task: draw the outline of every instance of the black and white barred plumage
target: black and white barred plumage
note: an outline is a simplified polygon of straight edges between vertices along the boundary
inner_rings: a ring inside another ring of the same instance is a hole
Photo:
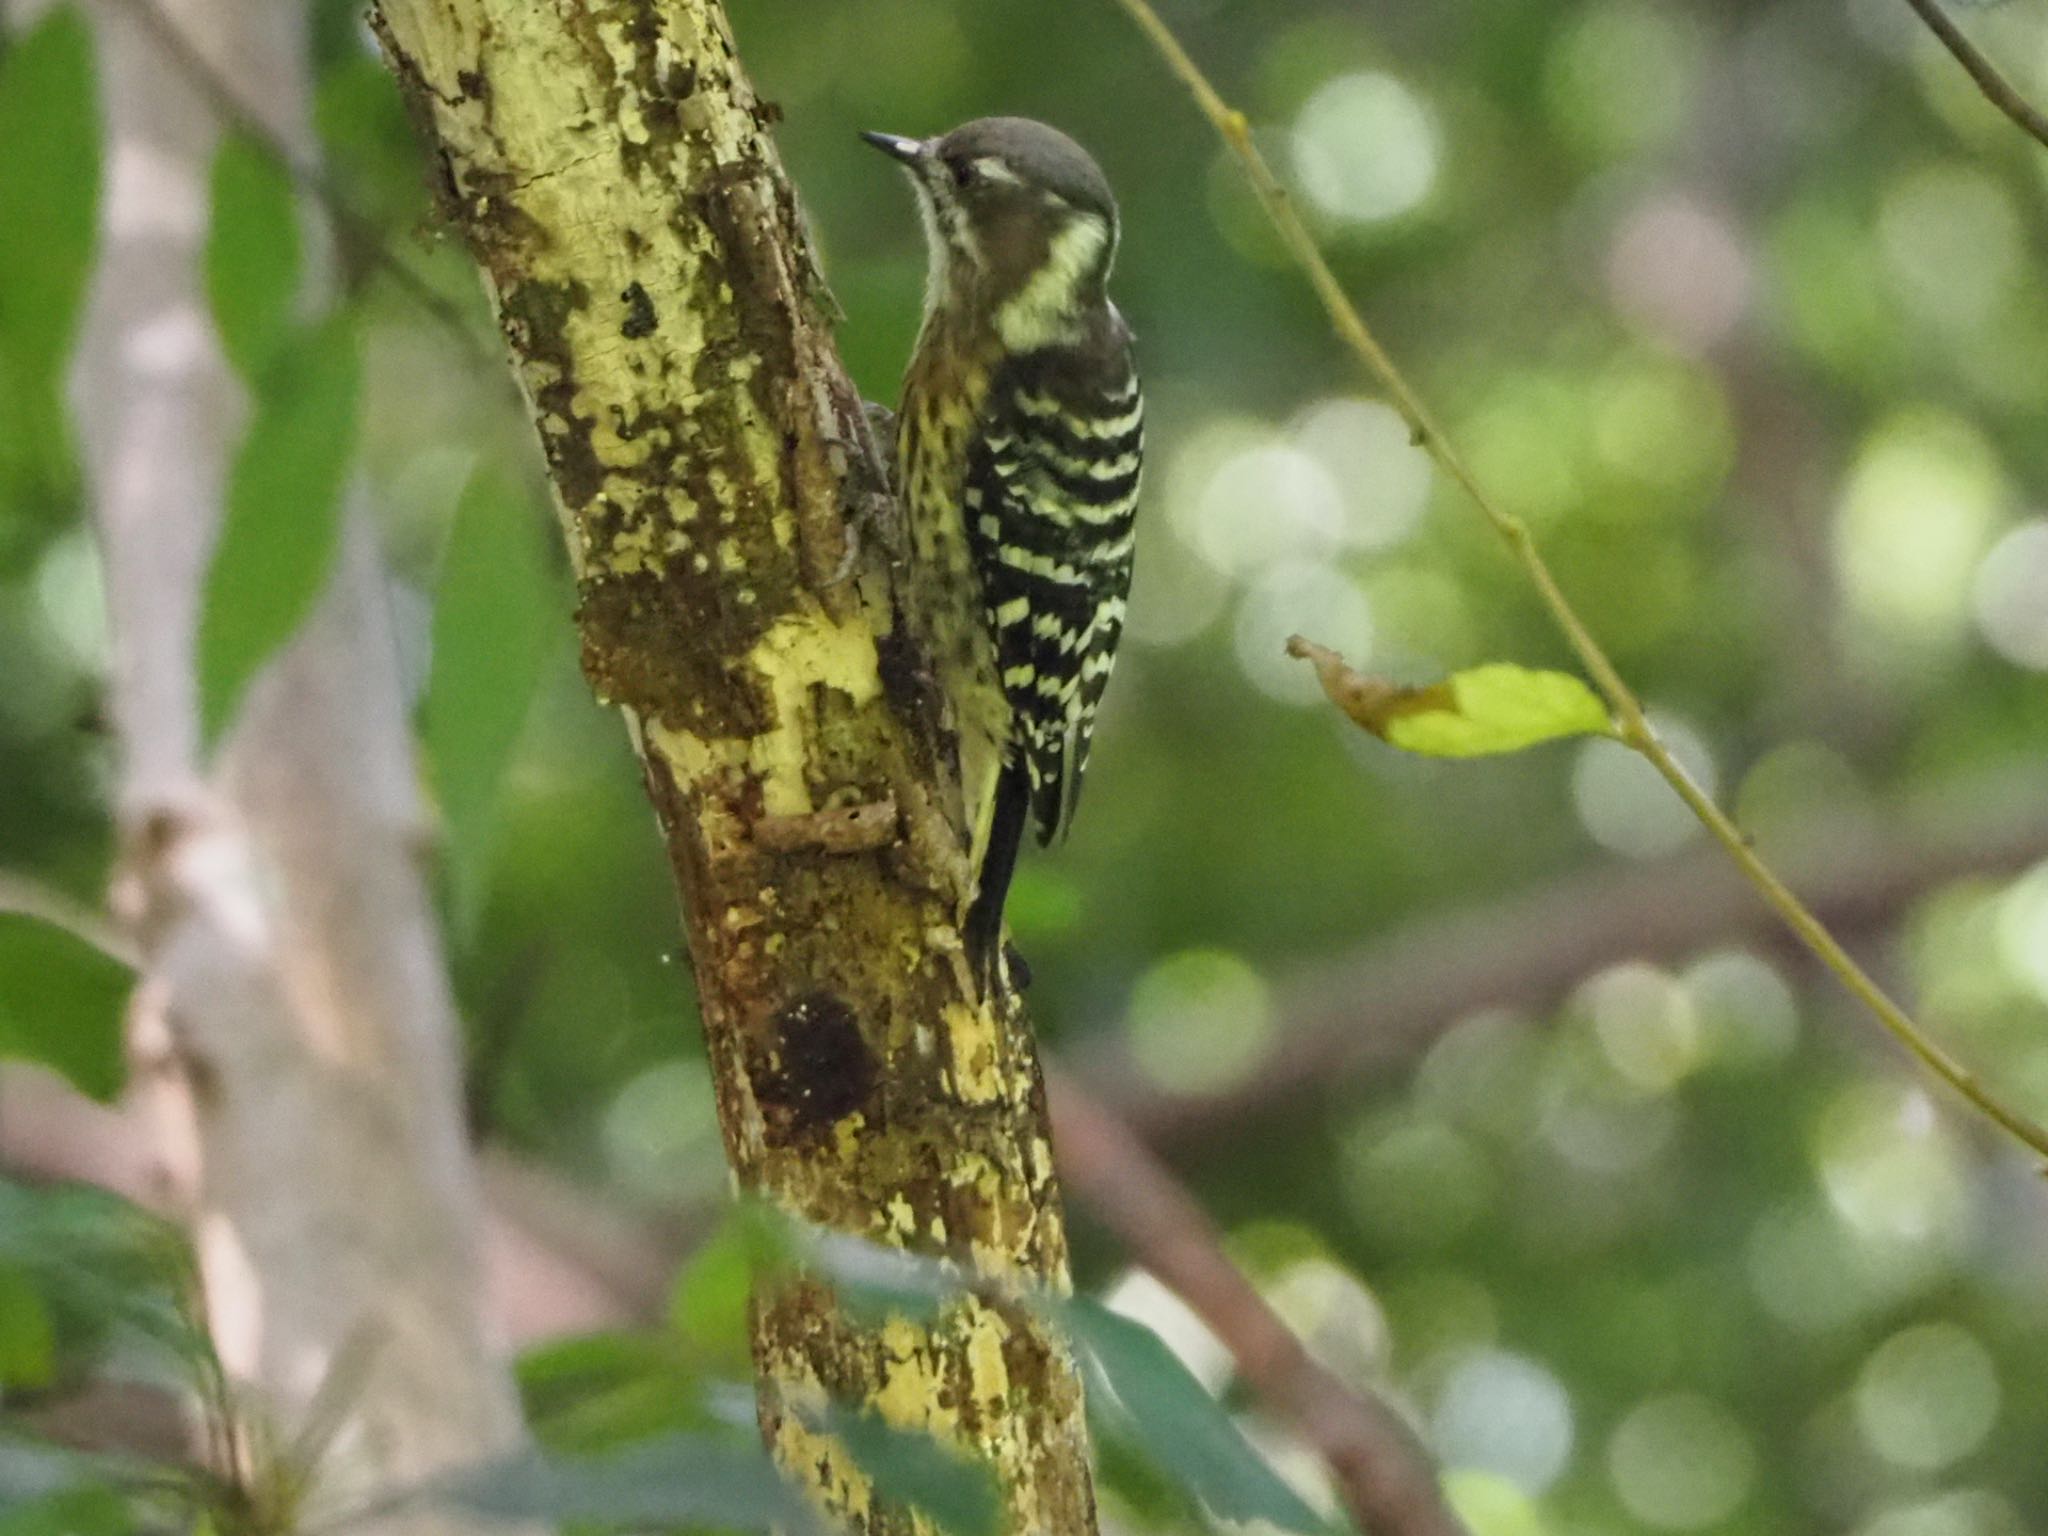
[[[930,142],[869,135],[910,169],[926,219],[933,268],[924,326],[908,375],[899,428],[899,463],[914,552],[938,594],[929,640],[956,730],[977,881],[966,937],[985,985],[1001,974],[1002,911],[1019,843],[1028,825],[1044,844],[1066,834],[1079,797],[1098,709],[1124,627],[1142,456],[1143,408],[1129,330],[1104,291],[1117,237],[1115,204],[1095,162],[1061,133],[1024,119],[983,119]]]
[[[1006,360],[991,383],[981,431],[970,443],[964,499],[969,544],[982,577],[982,600],[994,631],[1001,684],[1013,712],[1012,739],[1028,789],[1030,817],[1042,845],[1066,835],[1078,800],[1096,715],[1122,633],[1131,578],[1142,449],[1142,399],[1120,323],[1102,342],[1107,359],[1054,348]]]

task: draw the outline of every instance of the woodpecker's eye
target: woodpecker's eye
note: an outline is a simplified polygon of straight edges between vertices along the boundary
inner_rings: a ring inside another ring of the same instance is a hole
[[[982,178],[979,168],[973,160],[963,157],[948,161],[948,166],[956,186],[963,189],[975,186]]]

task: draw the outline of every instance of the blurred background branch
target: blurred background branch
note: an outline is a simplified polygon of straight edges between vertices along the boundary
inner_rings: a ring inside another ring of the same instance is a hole
[[[1115,1234],[1133,1260],[1151,1271],[1215,1332],[1229,1350],[1239,1374],[1257,1398],[1322,1457],[1343,1503],[1360,1530],[1394,1536],[1464,1536],[1465,1528],[1446,1504],[1434,1470],[1412,1429],[1379,1397],[1355,1390],[1317,1360],[1225,1252],[1220,1234],[1196,1201],[1136,1135],[1071,1077],[1056,1073],[1050,1085],[1059,1168],[1078,1202]]]
[[[137,1092],[155,1108],[149,1183],[194,1236],[215,1352],[249,1397],[237,1455],[291,1441],[343,1364],[361,1368],[320,1471],[322,1489],[358,1496],[408,1483],[521,1437],[511,1379],[480,1322],[475,1182],[458,1114],[456,1018],[417,852],[424,823],[377,540],[362,487],[348,491],[334,567],[304,628],[259,678],[216,749],[203,738],[202,616],[247,397],[213,331],[202,276],[209,180],[221,141],[220,103],[195,86],[138,7],[112,0],[94,11],[109,150],[102,251],[75,365],[85,475],[106,577],[122,858],[113,905],[141,960],[130,1023]],[[311,149],[304,15],[266,3],[197,0],[179,7],[180,50],[242,83],[250,119],[305,160]],[[393,1528],[456,1529],[462,1522],[424,1517]]]
[[[124,12],[159,48],[161,61],[177,73],[210,107],[222,129],[247,137],[322,210],[334,238],[348,256],[373,264],[481,365],[496,362],[461,312],[415,271],[376,222],[353,204],[337,182],[302,148],[294,148],[285,132],[250,103],[255,95],[214,65],[163,0],[99,0]]]
[[[1155,1143],[1194,1154],[1206,1139],[1271,1115],[1298,1113],[1305,1097],[1339,1096],[1404,1073],[1448,1030],[1484,1009],[1543,1014],[1583,979],[1630,960],[1672,964],[1727,945],[1772,949],[1786,936],[1722,857],[1700,850],[1645,866],[1601,869],[1497,901],[1403,923],[1349,955],[1304,968],[1278,989],[1278,1040],[1256,1073],[1225,1091],[1203,1096],[1162,1094],[1115,1048],[1087,1049],[1072,1065],[1121,1116]],[[1884,933],[1918,902],[1958,881],[2010,877],[2048,859],[2048,798],[2032,768],[1945,791],[1886,816],[1863,809],[1821,815],[1772,839],[1773,852],[1830,927],[1854,939]]]

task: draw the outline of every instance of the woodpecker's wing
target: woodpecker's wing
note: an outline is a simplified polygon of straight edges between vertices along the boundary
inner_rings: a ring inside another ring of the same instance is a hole
[[[991,383],[984,423],[970,449],[964,497],[967,529],[982,583],[1005,694],[1013,711],[1010,751],[1022,760],[1028,777],[1032,818],[1043,844],[1065,835],[1078,799],[1097,710],[1122,632],[1132,567],[1134,523],[1142,455],[1142,402],[1127,328],[1106,308],[1095,331],[1082,343],[1034,351],[1007,359]]]

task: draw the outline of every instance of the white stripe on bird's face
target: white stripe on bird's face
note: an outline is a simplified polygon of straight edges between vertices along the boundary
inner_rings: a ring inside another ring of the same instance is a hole
[[[1017,292],[1001,303],[993,316],[994,329],[1005,347],[1013,353],[1022,353],[1075,339],[1080,323],[1079,293],[1083,284],[1100,273],[1114,237],[1107,221],[1094,213],[1076,212],[1052,235],[1045,260]]]
[[[980,269],[981,254],[973,233],[971,221],[954,192],[950,176],[942,165],[929,161],[911,169],[929,252],[925,311],[928,316],[942,307],[957,289],[961,273]]]

